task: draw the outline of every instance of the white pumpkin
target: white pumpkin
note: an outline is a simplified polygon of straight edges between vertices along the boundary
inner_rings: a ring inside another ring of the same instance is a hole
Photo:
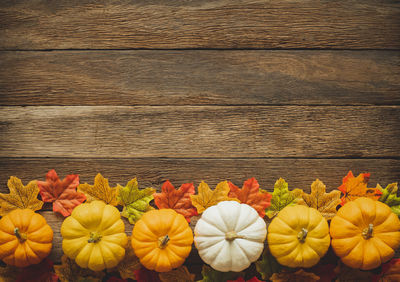
[[[203,213],[196,225],[194,231],[195,235],[194,240],[196,247],[202,260],[216,270],[224,272],[232,271],[239,272],[249,267],[251,263],[257,260],[260,256],[264,248],[264,242],[266,237],[267,231],[265,222],[258,214],[256,210],[246,204],[240,204],[234,201],[223,201],[214,206],[207,208]]]

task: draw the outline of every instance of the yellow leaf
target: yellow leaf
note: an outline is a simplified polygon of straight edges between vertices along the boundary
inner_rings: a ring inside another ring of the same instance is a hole
[[[331,219],[336,215],[337,211],[336,207],[341,203],[340,197],[341,193],[339,190],[335,190],[330,192],[331,193],[326,193],[326,187],[323,182],[318,179],[311,184],[311,192],[312,193],[308,194],[302,191],[301,198],[297,203],[297,204],[311,207],[317,209],[327,220]]]
[[[84,193],[87,198],[87,202],[91,202],[97,200],[103,201],[107,204],[114,206],[118,205],[117,195],[118,197],[118,187],[111,188],[109,185],[108,180],[99,173],[95,176],[94,185],[91,185],[86,183],[78,185],[78,191]]]
[[[99,272],[95,272],[88,269],[84,269],[79,267],[73,260],[69,258],[64,254],[61,259],[62,265],[54,265],[54,270],[56,274],[61,282],[68,282],[89,281],[94,281],[101,282],[103,277],[105,275],[103,271]]]
[[[229,198],[228,195],[230,189],[229,185],[227,181],[220,182],[216,187],[215,190],[211,190],[208,185],[208,184],[203,181],[198,186],[198,195],[191,195],[191,200],[194,207],[196,207],[198,213],[200,214],[207,208],[217,204],[222,201],[235,201],[239,202],[239,200],[235,198]]]
[[[126,279],[130,278],[131,279],[136,280],[134,273],[134,271],[141,268],[142,266],[140,263],[139,259],[135,254],[132,248],[132,246],[129,242],[127,249],[126,248],[124,259],[117,265],[117,269],[119,272],[122,279]],[[131,241],[130,237],[128,237],[128,241],[130,242]]]
[[[38,185],[36,180],[28,183],[28,185],[24,186],[19,178],[11,176],[7,183],[10,192],[11,193],[7,194],[0,193],[0,216],[3,216],[13,210],[18,208],[23,209],[31,209],[34,211],[41,209],[44,203],[37,198],[39,191]]]
[[[159,273],[159,277],[162,282],[191,282],[195,281],[195,275],[190,273],[185,265],[180,267],[169,272]]]

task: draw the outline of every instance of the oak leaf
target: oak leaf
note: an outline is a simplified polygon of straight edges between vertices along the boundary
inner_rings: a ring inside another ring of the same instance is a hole
[[[155,192],[155,188],[146,188],[139,191],[137,179],[135,178],[130,180],[125,187],[118,185],[118,192],[119,190],[118,200],[121,205],[123,205],[123,210],[121,215],[127,218],[131,224],[136,223],[142,216],[145,212],[149,210],[150,205],[149,204],[152,199],[153,201],[153,195]]]
[[[135,270],[134,273],[136,278],[135,279],[139,282],[162,282],[159,277],[158,272],[146,269],[147,268],[142,267],[142,268]]]
[[[378,200],[386,204],[390,207],[391,207],[392,212],[399,216],[400,216],[400,197],[397,196],[398,189],[398,185],[397,183],[393,183],[388,185],[387,186],[384,190],[378,183],[377,188],[378,190],[382,192],[382,196]]]
[[[258,212],[259,216],[263,218],[265,215],[265,209],[271,205],[271,201],[272,195],[267,192],[262,193],[260,190],[259,184],[254,177],[245,181],[243,185],[242,189],[236,186],[231,182],[228,182],[230,189],[228,196],[232,198],[237,198],[240,202],[251,206]]]
[[[284,179],[280,178],[275,182],[274,186],[274,190],[272,194],[271,205],[266,211],[266,215],[271,218],[278,214],[278,212],[288,205],[295,205],[300,199],[300,195],[304,192],[300,189],[296,189],[289,191],[288,184]]]
[[[288,272],[274,273],[271,278],[271,281],[276,282],[308,282],[317,281],[321,278],[313,273],[307,272],[302,269],[299,270],[295,272]]]
[[[159,273],[159,277],[162,282],[194,282],[195,280],[195,275],[190,273],[185,265],[180,267],[169,272]]]
[[[379,189],[375,188],[367,188],[367,184],[369,180],[370,173],[361,173],[356,178],[350,170],[347,175],[343,179],[342,185],[338,189],[344,194],[340,201],[342,206],[348,202],[348,201],[352,201],[360,197],[367,197],[376,200],[378,200],[382,193]]]
[[[57,282],[58,280],[58,276],[54,273],[53,268],[53,262],[47,258],[38,264],[32,265],[25,268],[23,268],[17,277],[16,282]]]
[[[261,274],[261,278],[265,280],[269,280],[273,273],[279,273],[282,267],[277,261],[271,254],[268,247],[265,247],[262,255],[262,259],[258,261],[255,263],[257,271]]]
[[[201,275],[202,273],[203,279],[198,282],[219,282],[236,279],[241,276],[243,276],[243,272],[222,272],[215,270],[207,265],[203,265]]]
[[[139,259],[135,254],[131,244],[128,244],[128,245],[125,251],[125,255],[122,261],[116,267],[121,277],[121,278],[126,279],[130,278],[131,279],[136,280],[136,275],[135,277],[134,271],[139,269],[143,267],[140,263]],[[132,238],[128,237],[128,242],[130,242]]]
[[[103,201],[107,204],[114,206],[118,205],[117,195],[118,197],[118,187],[111,188],[109,185],[108,180],[99,173],[95,176],[94,185],[90,185],[89,183],[79,184],[78,191],[84,193],[87,198],[87,202],[91,202],[97,200]]]
[[[56,274],[61,282],[84,282],[82,281],[101,282],[105,274],[103,271],[99,272],[95,272],[88,269],[84,269],[79,267],[73,260],[69,258],[64,254],[61,259],[62,265],[54,265],[54,270]]]
[[[79,184],[79,175],[68,175],[61,181],[58,176],[54,169],[49,171],[46,175],[46,181],[39,181],[37,182],[40,192],[41,197],[44,202],[53,202],[53,211],[61,213],[65,217],[69,216],[72,212],[75,207],[79,205],[86,200],[85,194],[77,192],[76,188]]]
[[[39,193],[39,189],[36,180],[30,182],[25,186],[23,185],[21,180],[17,177],[11,176],[7,183],[10,193],[6,194],[0,193],[0,216],[3,216],[13,210],[18,208],[23,209],[32,209],[33,211],[40,210],[43,205],[43,201],[39,200],[37,197]]]
[[[326,187],[323,182],[318,179],[311,184],[311,192],[312,193],[308,194],[303,191],[301,195],[301,199],[299,200],[297,204],[311,207],[317,209],[327,220],[331,219],[336,215],[337,211],[336,207],[341,203],[340,196],[341,196],[341,192],[337,190],[332,191],[326,194]]]
[[[198,195],[190,195],[193,206],[196,207],[198,213],[200,214],[207,208],[217,204],[222,201],[239,201],[239,199],[227,197],[230,190],[228,182],[224,181],[219,183],[214,190],[211,190],[207,183],[203,181],[198,185]]]
[[[162,192],[154,194],[154,198],[156,206],[160,209],[166,209],[164,208],[174,209],[178,213],[182,214],[186,219],[189,223],[191,217],[197,215],[197,210],[192,204],[190,196],[195,194],[195,189],[192,183],[183,183],[179,189],[175,189],[171,182],[167,180],[162,186]]]

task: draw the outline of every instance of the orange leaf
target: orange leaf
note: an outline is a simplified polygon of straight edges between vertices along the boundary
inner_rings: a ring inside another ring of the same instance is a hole
[[[344,194],[340,201],[342,206],[349,201],[352,201],[360,197],[366,197],[370,198],[374,200],[378,200],[382,193],[378,188],[367,188],[367,184],[371,173],[361,173],[356,178],[350,170],[349,172],[343,179],[343,183],[338,189]]]
[[[171,182],[167,180],[162,186],[162,192],[153,194],[154,199],[156,206],[160,209],[168,208],[173,209],[184,216],[188,222],[190,222],[190,218],[195,215],[197,215],[197,210],[192,204],[190,196],[195,193],[195,189],[192,183],[183,183],[179,189],[175,189]]]
[[[61,181],[58,176],[54,169],[49,171],[46,175],[46,181],[38,181],[38,186],[40,190],[40,194],[44,202],[53,202],[53,211],[61,213],[64,217],[69,216],[74,208],[86,200],[85,194],[77,192],[77,187],[79,184],[79,175],[68,175]]]
[[[247,204],[253,207],[258,213],[262,219],[265,215],[265,209],[271,205],[271,201],[272,195],[269,193],[261,193],[260,191],[259,184],[254,177],[245,181],[243,185],[242,189],[236,186],[231,182],[228,182],[230,189],[228,196],[233,198],[237,198],[242,203]]]

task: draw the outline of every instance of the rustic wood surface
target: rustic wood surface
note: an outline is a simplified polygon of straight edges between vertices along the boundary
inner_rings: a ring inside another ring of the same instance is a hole
[[[254,0],[216,0],[212,1],[200,0],[171,0],[167,1],[157,0],[125,0],[121,1],[105,0],[83,0],[75,1],[67,0],[51,1],[47,0],[29,1],[17,1],[7,0],[0,3],[0,49],[114,49],[137,48],[314,48],[368,48],[383,49],[400,47],[400,2],[391,0],[378,1],[372,0],[355,1],[351,0],[319,1],[311,0],[294,0],[276,1]]]

